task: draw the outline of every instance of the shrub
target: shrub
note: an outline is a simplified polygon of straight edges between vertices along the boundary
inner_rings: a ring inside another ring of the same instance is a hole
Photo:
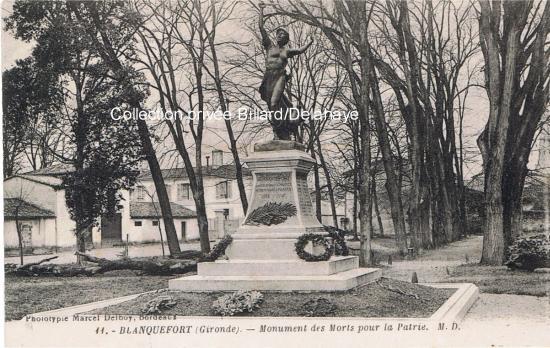
[[[512,269],[521,269],[531,271],[537,268],[546,267],[550,267],[550,241],[544,235],[532,236],[534,237],[516,239],[508,249],[508,259],[505,265]]]
[[[216,314],[224,316],[231,316],[245,312],[251,312],[257,308],[263,301],[263,295],[257,291],[238,291],[231,294],[222,296],[213,302],[212,308]]]
[[[316,298],[318,299],[313,299],[306,302],[301,306],[301,315],[309,317],[321,317],[332,316],[336,312],[337,306],[326,298]]]
[[[16,264],[12,263],[6,263],[4,266],[4,270],[5,274],[8,274],[14,272],[17,268],[18,266]]]
[[[176,305],[175,301],[172,297],[167,295],[163,295],[152,299],[145,304],[141,310],[143,313],[148,315],[153,314],[160,314],[164,310],[170,309]]]
[[[324,229],[329,233],[329,237],[333,239],[334,243],[334,254],[337,256],[349,256],[349,249],[346,243],[345,236],[347,233],[347,231],[336,228],[332,226],[326,226],[325,224]]]

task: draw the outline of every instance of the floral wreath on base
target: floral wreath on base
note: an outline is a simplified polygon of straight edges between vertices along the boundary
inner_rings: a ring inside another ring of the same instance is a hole
[[[329,259],[332,255],[334,251],[333,247],[329,241],[319,234],[308,233],[300,236],[297,240],[295,244],[295,250],[299,258],[308,262],[312,262],[325,261]],[[324,253],[318,255],[314,255],[306,251],[305,252],[305,247],[309,242],[318,245],[322,245],[325,249]]]
[[[212,262],[217,260],[220,256],[224,254],[228,246],[232,243],[233,239],[230,235],[226,235],[216,244],[215,244],[210,253],[203,256],[199,262]]]

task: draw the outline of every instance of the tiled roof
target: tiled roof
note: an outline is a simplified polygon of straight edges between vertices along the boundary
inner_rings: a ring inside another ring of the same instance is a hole
[[[21,174],[28,175],[49,175],[54,176],[66,174],[74,171],[74,167],[70,164],[55,164],[57,165],[52,165],[38,170],[27,172]]]
[[[69,173],[73,171],[74,167],[72,165],[64,164],[56,164],[48,167],[33,171],[17,174],[11,177],[4,180],[5,181],[17,177],[34,182],[50,186],[56,189],[63,189],[63,179],[64,175]]]
[[[46,209],[42,208],[18,198],[4,198],[4,218],[7,220],[15,219],[17,214],[17,216],[22,219],[25,218],[55,218],[55,213]]]
[[[63,187],[63,180],[60,178],[54,176],[42,175],[16,175],[16,177],[20,177],[20,178],[50,186],[56,189],[59,189]]]
[[[236,170],[234,165],[230,164],[215,167],[209,166],[203,166],[202,169],[203,176],[209,176],[222,178],[229,179],[236,179]],[[185,168],[173,168],[169,169],[163,169],[162,172],[164,179],[184,179],[188,177],[187,172]],[[152,178],[150,171],[146,171],[141,174],[139,178],[141,180],[151,180]],[[246,168],[242,168],[243,176],[251,176],[251,172]]]
[[[144,218],[161,218],[161,210],[158,202],[153,203],[151,202],[130,202],[130,217],[135,219]],[[180,205],[175,203],[171,203],[172,216],[175,218],[191,218],[196,217],[196,212]]]

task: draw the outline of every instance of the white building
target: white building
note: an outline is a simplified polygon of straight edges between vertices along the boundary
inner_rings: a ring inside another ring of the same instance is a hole
[[[16,175],[4,180],[4,231],[5,249],[18,248],[19,243],[16,220],[18,221],[22,232],[24,247],[28,249],[45,248],[55,249],[74,248],[76,244],[75,223],[71,218],[65,202],[65,191],[62,186],[62,177],[72,169],[70,167],[59,165],[23,174]],[[124,190],[116,213],[112,216],[100,218],[100,225],[91,229],[88,240],[90,247],[112,246],[126,241],[139,243],[160,241],[161,231],[165,242],[166,237],[158,203],[152,201],[130,202],[130,193]],[[177,234],[181,241],[185,241],[199,238],[195,211],[172,202],[172,212]]]
[[[18,248],[18,240],[16,224],[16,215],[24,233],[25,246],[29,248],[73,248],[76,244],[75,223],[70,217],[65,201],[65,192],[62,186],[62,179],[72,168],[62,165],[58,165],[32,172],[16,175],[4,181],[5,212],[4,235],[6,248]],[[153,180],[149,171],[143,171],[133,189],[121,192],[122,198],[114,215],[102,217],[99,226],[92,228],[89,234],[89,247],[102,247],[120,244],[127,241],[135,243],[158,242],[166,239],[165,230]],[[202,168],[204,192],[210,239],[214,240],[235,231],[244,217],[236,176],[234,164],[224,164],[222,151],[214,151],[212,155],[213,161]],[[177,235],[181,242],[199,239],[199,234],[195,204],[185,168],[162,169],[171,205]],[[252,175],[248,169],[243,168],[243,180],[249,201],[252,188]],[[328,202],[322,201],[323,223],[331,225],[332,219]],[[339,218],[344,217],[344,210],[339,205],[338,210]]]
[[[53,247],[61,248],[74,246],[76,241],[74,233],[75,223],[71,219],[65,204],[65,193],[61,187],[62,179],[46,170],[14,176],[4,181],[4,239],[6,248],[18,247],[17,227],[15,222],[18,218],[22,230],[24,243],[26,248]],[[18,206],[20,209],[17,215]]]
[[[244,216],[237,183],[235,166],[231,164],[223,164],[223,156],[221,151],[214,151],[212,165],[208,164],[202,168],[203,181],[206,211],[209,224],[209,234],[212,239],[220,238],[225,234],[233,231],[227,231],[236,228]],[[162,169],[163,176],[170,201],[189,210],[196,211],[188,176],[185,168]],[[146,172],[141,175],[135,187],[132,191],[130,200],[131,204],[157,201],[154,183],[150,173]],[[252,175],[248,169],[243,168],[243,180],[249,200],[252,187]],[[198,230],[196,222],[191,226],[186,227],[191,231],[196,232],[198,239]]]

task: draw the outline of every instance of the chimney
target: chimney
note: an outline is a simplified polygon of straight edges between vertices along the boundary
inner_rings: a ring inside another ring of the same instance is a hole
[[[218,167],[222,165],[223,165],[223,151],[219,150],[213,150],[212,153],[212,167]]]

